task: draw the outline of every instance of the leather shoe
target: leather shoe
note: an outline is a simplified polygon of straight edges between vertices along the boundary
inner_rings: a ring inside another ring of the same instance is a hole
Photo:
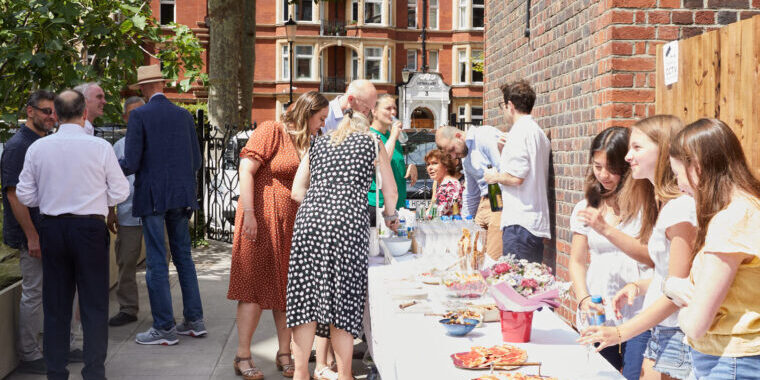
[[[77,348],[70,351],[68,356],[69,362],[74,363],[84,362],[83,356],[83,352],[82,350]]]
[[[120,326],[133,322],[137,321],[137,317],[123,312],[119,312],[118,314],[113,317],[109,319],[109,325],[112,326],[117,327],[115,326]]]
[[[38,374],[43,375],[47,374],[47,370],[45,362],[43,358],[29,361],[20,361],[16,371],[20,373],[33,374]]]

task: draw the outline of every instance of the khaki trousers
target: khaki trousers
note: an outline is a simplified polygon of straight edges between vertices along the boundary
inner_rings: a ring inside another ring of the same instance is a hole
[[[117,287],[116,294],[120,307],[120,311],[130,315],[136,316],[138,312],[138,292],[136,280],[136,267],[141,251],[142,242],[143,238],[142,233],[142,226],[122,226],[120,225],[118,229],[115,244],[115,253],[119,271],[119,279]]]
[[[490,205],[488,197],[482,197],[474,220],[476,223],[486,230],[486,252],[492,259],[496,260],[502,256],[502,235],[500,225],[501,211],[495,212],[491,211]]]

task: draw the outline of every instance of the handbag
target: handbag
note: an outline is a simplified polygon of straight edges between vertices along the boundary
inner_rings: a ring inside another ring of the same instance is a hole
[[[375,186],[375,195],[376,205],[375,209],[376,217],[376,227],[369,227],[369,256],[378,256],[381,254],[379,246],[379,239],[382,231],[385,227],[385,224],[380,222],[384,220],[381,209],[379,206],[379,192],[382,186],[382,178],[378,166],[379,158],[378,141],[375,136],[373,143],[375,152],[374,168],[376,188]]]

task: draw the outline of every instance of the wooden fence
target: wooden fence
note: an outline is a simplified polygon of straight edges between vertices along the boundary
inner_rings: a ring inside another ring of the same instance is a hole
[[[685,123],[689,123],[703,117],[713,117],[721,119],[730,126],[741,140],[746,156],[756,175],[760,175],[760,15],[695,37],[679,41],[678,52],[678,82],[668,86],[664,85],[663,54],[663,46],[659,46],[657,52],[656,112],[671,114],[681,117]]]

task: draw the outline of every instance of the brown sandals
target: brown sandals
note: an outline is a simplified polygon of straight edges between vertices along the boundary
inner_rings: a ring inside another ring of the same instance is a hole
[[[284,377],[292,378],[294,375],[295,368],[292,357],[290,352],[285,353],[277,353],[275,363],[278,370],[281,371]],[[280,360],[279,358],[284,356],[290,359],[288,364],[281,364]]]
[[[254,365],[250,356],[246,358],[242,358],[235,356],[233,365],[236,375],[241,376],[246,380],[261,380],[265,378],[263,372]],[[239,367],[239,362],[248,362],[249,368],[241,370]]]

